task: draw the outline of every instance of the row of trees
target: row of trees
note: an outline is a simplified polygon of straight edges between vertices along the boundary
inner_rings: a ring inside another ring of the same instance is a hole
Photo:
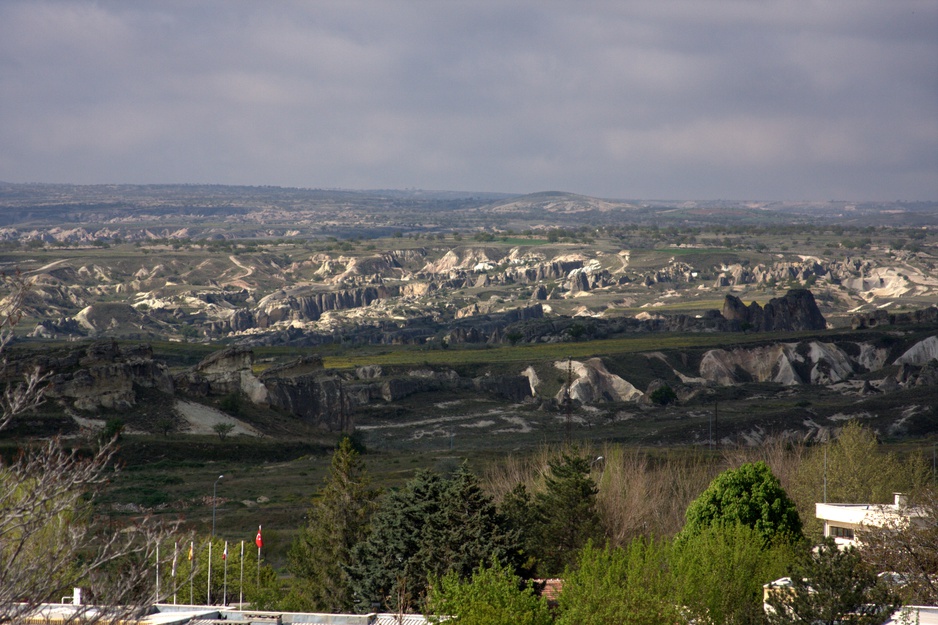
[[[537,489],[520,480],[496,500],[489,487],[464,465],[449,477],[422,471],[400,489],[381,497],[370,484],[361,460],[347,440],[335,452],[331,474],[309,512],[309,521],[290,551],[290,568],[295,582],[279,606],[287,609],[320,611],[423,610],[438,614],[459,614],[462,623],[543,622],[544,613],[561,623],[672,622],[754,623],[763,621],[762,585],[789,574],[795,581],[792,592],[777,593],[779,616],[802,612],[821,622],[830,622],[824,614],[842,615],[864,604],[879,606],[868,622],[873,622],[899,601],[895,590],[879,584],[875,571],[919,571],[926,584],[938,569],[935,518],[930,520],[933,537],[911,539],[905,553],[918,555],[916,562],[900,562],[886,534],[879,535],[879,550],[871,529],[863,559],[857,552],[840,552],[828,544],[812,551],[817,536],[766,462],[745,462],[722,472],[686,508],[678,533],[646,531],[620,537],[610,532],[598,483],[614,470],[606,459],[567,449],[548,458]],[[876,439],[864,428],[848,427],[840,441],[826,446],[829,459],[858,452],[875,453],[880,462],[877,475],[854,468],[850,479],[831,470],[828,487],[842,493],[856,488],[868,494],[871,484],[918,472],[920,462],[903,461],[867,448]],[[528,579],[563,576],[564,582],[557,613],[549,613]],[[905,600],[938,600],[938,596],[912,583],[904,587]],[[501,622],[493,616],[492,606],[524,612]],[[814,453],[798,449],[799,463],[812,466]],[[783,465],[792,484],[799,468]]]
[[[938,512],[930,495],[924,495],[925,524],[913,525],[898,522],[887,528],[869,528],[860,534],[865,548],[840,550],[830,538],[815,546],[804,538],[794,506],[764,462],[724,471],[688,509],[686,526],[674,540],[639,537],[622,546],[588,544],[578,552],[575,564],[566,568],[554,622],[562,625],[619,623],[836,624],[851,623],[857,625],[881,623],[903,602],[933,604],[938,542]],[[435,614],[458,615],[460,623],[550,623],[552,616],[543,600],[538,601],[531,589],[517,574],[495,563],[479,567],[468,580],[450,574],[431,587],[427,610]],[[787,582],[769,591],[765,610],[762,585],[786,575]],[[877,571],[901,571],[899,576],[878,576]],[[492,618],[492,606],[499,606],[500,619]]]
[[[558,575],[574,560],[579,549],[590,540],[603,537],[596,504],[597,487],[589,477],[590,461],[568,452],[551,462],[544,491],[532,495],[520,484],[497,507],[492,496],[484,491],[478,477],[464,464],[449,478],[423,470],[402,487],[379,500],[379,492],[371,487],[360,458],[348,439],[343,440],[334,454],[330,477],[308,513],[309,521],[290,550],[290,569],[297,581],[284,604],[291,608],[322,611],[411,610],[424,606],[431,580],[453,575],[466,580],[483,561],[526,575]]]

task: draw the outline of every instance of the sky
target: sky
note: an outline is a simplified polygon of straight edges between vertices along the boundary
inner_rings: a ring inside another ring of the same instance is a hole
[[[315,1],[195,0],[0,0],[0,181],[60,183],[200,183],[358,189],[420,189],[522,193],[553,190],[617,199],[861,200],[938,200],[938,3],[934,0],[618,0],[608,2],[536,0]]]

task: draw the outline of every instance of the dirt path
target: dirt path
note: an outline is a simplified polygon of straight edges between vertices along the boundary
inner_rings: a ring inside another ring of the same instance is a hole
[[[47,264],[37,269],[25,273],[28,274],[36,274],[53,268],[66,262],[69,259],[61,259]]]
[[[254,267],[247,266],[241,263],[234,255],[230,255],[229,258],[230,261],[241,269],[245,271],[245,273],[233,279],[240,280],[250,276],[254,273],[255,270]]]

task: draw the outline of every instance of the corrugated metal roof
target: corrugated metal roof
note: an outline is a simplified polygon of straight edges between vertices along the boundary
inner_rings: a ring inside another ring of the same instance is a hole
[[[378,614],[373,622],[374,625],[427,625],[428,622],[425,616],[412,614],[401,615],[395,614]]]

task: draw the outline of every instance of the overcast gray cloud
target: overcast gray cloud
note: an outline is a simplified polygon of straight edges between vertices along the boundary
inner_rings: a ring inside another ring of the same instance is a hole
[[[421,2],[102,1],[5,1],[0,4],[0,180],[16,182],[193,182],[351,188],[407,188],[521,192],[562,190],[615,198],[850,199],[938,199],[938,2],[891,0],[666,0],[598,2]]]

